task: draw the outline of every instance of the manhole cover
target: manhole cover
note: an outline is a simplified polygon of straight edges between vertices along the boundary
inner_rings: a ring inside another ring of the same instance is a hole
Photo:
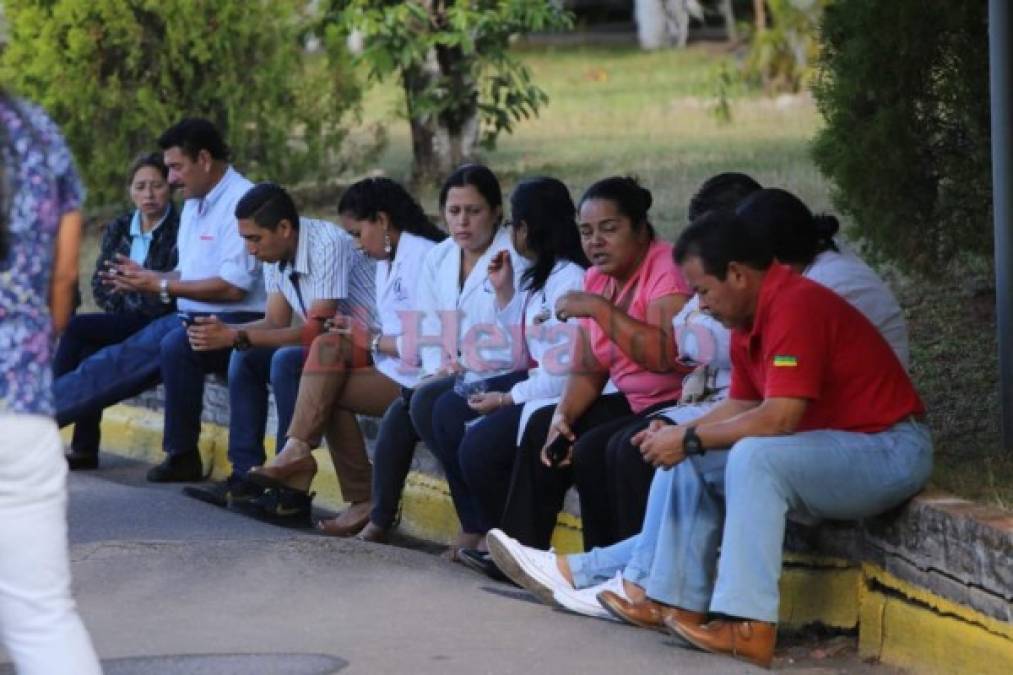
[[[327,675],[338,672],[347,666],[348,662],[338,657],[316,654],[207,654],[117,658],[102,660],[104,675],[275,675],[282,672],[288,675]],[[0,674],[6,675],[15,672],[11,664],[0,665]]]

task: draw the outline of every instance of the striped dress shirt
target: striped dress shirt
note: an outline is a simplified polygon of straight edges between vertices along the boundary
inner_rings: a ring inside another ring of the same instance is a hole
[[[264,265],[266,293],[281,292],[295,312],[305,321],[306,313],[316,300],[338,300],[339,312],[356,315],[371,326],[376,326],[375,287],[375,262],[358,250],[353,238],[337,225],[327,221],[301,217],[295,260]]]

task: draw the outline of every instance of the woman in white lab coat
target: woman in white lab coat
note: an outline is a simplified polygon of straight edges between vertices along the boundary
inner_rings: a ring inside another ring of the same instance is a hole
[[[503,506],[516,448],[515,442],[526,402],[540,401],[547,406],[561,394],[569,373],[569,358],[577,327],[558,322],[553,312],[556,301],[569,291],[582,289],[585,270],[589,263],[582,249],[575,222],[575,207],[566,185],[553,178],[539,177],[522,181],[511,195],[512,239],[515,248],[530,264],[517,286],[511,259],[504,253],[492,260],[487,277],[496,295],[500,326],[514,337],[516,371],[486,381],[486,391],[466,397],[452,390],[441,395],[434,408],[434,452],[444,467],[467,547],[458,551],[458,559],[471,565],[484,565],[484,533],[497,523]]]
[[[367,524],[371,503],[372,470],[356,415],[385,415],[380,431],[380,445],[391,436],[389,426],[409,423],[399,418],[393,402],[401,400],[401,389],[415,386],[419,378],[417,370],[401,367],[396,341],[402,331],[400,314],[417,310],[419,301],[416,283],[424,256],[447,236],[429,220],[419,205],[399,184],[387,178],[369,178],[353,184],[343,193],[338,208],[342,226],[357,240],[363,253],[377,260],[375,287],[379,328],[355,324],[350,333],[347,321],[313,340],[300,382],[299,392],[285,447],[271,464],[250,470],[250,479],[266,487],[283,487],[276,503],[264,499],[261,507],[277,513],[309,512],[308,489],[318,468],[311,452],[325,436],[344,499],[352,504],[344,513],[319,525],[323,531],[338,536],[353,536]]]
[[[496,176],[485,166],[470,163],[456,169],[441,187],[439,203],[450,237],[427,253],[417,278],[418,312],[402,315],[402,332],[395,343],[404,368],[412,367],[423,379],[387,412],[397,414],[400,423],[391,426],[389,439],[375,448],[373,472],[373,509],[360,538],[384,542],[396,519],[400,499],[418,438],[434,447],[432,417],[434,402],[458,382],[495,377],[514,370],[510,337],[498,327],[494,290],[485,279],[491,259],[504,252],[512,260],[515,273],[519,276],[528,267],[513,249],[508,230],[502,227],[502,193]]]

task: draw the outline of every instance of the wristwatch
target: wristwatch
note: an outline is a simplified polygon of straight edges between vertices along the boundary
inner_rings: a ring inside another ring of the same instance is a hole
[[[370,352],[376,355],[379,351],[380,342],[383,336],[383,333],[376,333],[372,338],[370,344]]]
[[[697,435],[695,426],[686,427],[683,440],[683,451],[686,456],[694,456],[692,455],[702,456],[706,451],[699,436]]]
[[[169,294],[169,278],[162,278],[159,283],[159,295],[160,299],[163,304],[170,304],[172,301],[171,297]]]
[[[233,344],[233,348],[239,351],[244,351],[251,348],[252,344],[246,331],[244,330],[238,330]]]

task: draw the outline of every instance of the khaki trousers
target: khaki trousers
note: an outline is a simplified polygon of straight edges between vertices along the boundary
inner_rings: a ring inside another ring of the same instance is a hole
[[[314,448],[319,447],[322,435],[326,440],[344,499],[353,503],[371,501],[372,468],[356,415],[382,416],[393,400],[400,395],[401,386],[370,365],[348,366],[351,345],[344,337],[336,334],[324,334],[314,340],[299,385],[297,400],[287,436],[305,442]]]

